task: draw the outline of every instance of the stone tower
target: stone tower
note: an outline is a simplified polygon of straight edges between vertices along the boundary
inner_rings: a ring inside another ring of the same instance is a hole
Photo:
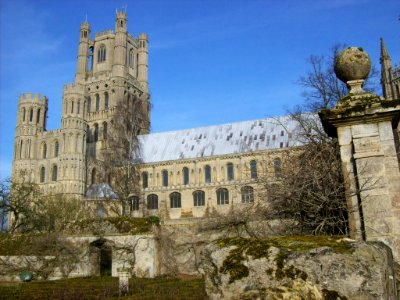
[[[21,96],[19,102],[15,141],[15,151],[13,163],[13,179],[22,180],[37,183],[45,192],[58,193],[80,197],[84,197],[90,184],[107,181],[107,176],[101,168],[102,154],[106,148],[108,134],[117,104],[131,101],[139,104],[140,112],[145,111],[137,134],[149,133],[150,127],[150,97],[148,89],[148,39],[146,34],[140,34],[137,39],[127,32],[127,12],[116,12],[115,31],[111,30],[97,32],[92,39],[90,23],[85,22],[80,25],[75,82],[66,84],[63,88],[61,129],[46,131],[46,116],[48,104],[47,98],[29,94]]]
[[[47,98],[45,96],[41,97],[37,93],[32,98],[32,93],[28,93],[20,96],[19,101],[18,108],[16,129],[14,150],[13,171],[12,176],[14,180],[28,182],[34,181],[36,175],[34,171],[35,163],[33,160],[37,154],[36,144],[38,136],[46,130],[46,125],[48,102]]]

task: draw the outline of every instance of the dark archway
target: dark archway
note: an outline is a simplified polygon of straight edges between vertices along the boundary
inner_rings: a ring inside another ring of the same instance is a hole
[[[92,266],[92,275],[97,276],[112,276],[112,248],[110,242],[104,239],[100,239],[95,241],[90,244],[90,259]]]

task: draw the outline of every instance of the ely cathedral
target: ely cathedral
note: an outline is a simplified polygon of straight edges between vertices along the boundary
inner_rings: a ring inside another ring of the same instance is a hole
[[[44,95],[26,93],[19,98],[12,176],[13,180],[35,183],[46,193],[67,195],[100,204],[106,197],[113,195],[112,186],[116,178],[111,178],[96,162],[102,159],[101,155],[109,145],[107,141],[113,131],[111,127],[117,103],[134,99],[140,112],[140,125],[136,131],[140,152],[140,192],[132,195],[131,216],[157,215],[167,219],[177,219],[202,217],[209,208],[223,211],[234,205],[244,205],[257,200],[257,178],[263,174],[279,177],[282,155],[288,148],[300,145],[296,138],[296,123],[285,117],[255,120],[168,132],[150,133],[150,95],[148,89],[148,36],[143,33],[136,38],[127,32],[127,16],[125,12],[116,12],[115,31],[111,30],[95,33],[92,40],[90,25],[86,22],[80,25],[77,67],[74,84],[66,84],[63,88],[61,129],[46,131],[48,100]],[[400,70],[391,66],[390,58],[382,40],[381,44],[382,86],[385,99],[397,99],[400,95]]]

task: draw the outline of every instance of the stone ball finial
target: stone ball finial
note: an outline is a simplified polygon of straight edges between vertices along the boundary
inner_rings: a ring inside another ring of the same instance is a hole
[[[371,62],[368,54],[362,48],[358,47],[348,47],[342,51],[335,57],[334,66],[334,70],[338,78],[342,81],[346,83],[349,81],[358,80],[363,80],[367,78],[369,74],[371,67]]]

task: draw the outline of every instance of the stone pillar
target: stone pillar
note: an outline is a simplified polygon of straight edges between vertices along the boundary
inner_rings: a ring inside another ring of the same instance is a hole
[[[396,150],[396,130],[398,126],[400,115],[400,100],[386,100],[374,94],[366,92],[362,88],[363,81],[368,75],[370,67],[369,57],[362,49],[353,47],[343,50],[335,60],[335,72],[340,79],[348,84],[349,94],[340,100],[332,110],[322,110],[319,114],[325,130],[329,136],[338,138],[346,187],[350,232],[351,237],[358,240],[381,241],[390,246],[396,261],[400,263],[400,179],[399,160]]]
[[[122,295],[127,295],[129,291],[129,279],[131,276],[131,274],[128,268],[119,268],[117,269],[119,280],[119,294]]]

